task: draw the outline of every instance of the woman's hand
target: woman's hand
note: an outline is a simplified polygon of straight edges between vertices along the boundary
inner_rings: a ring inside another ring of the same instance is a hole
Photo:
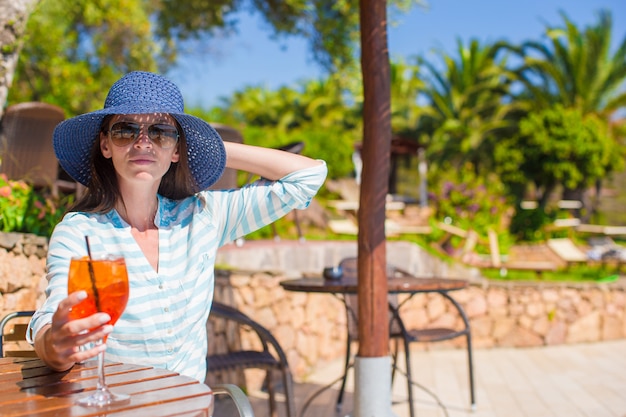
[[[84,361],[94,357],[106,349],[105,343],[96,345],[89,349],[81,350],[81,346],[101,339],[112,332],[114,326],[106,324],[110,321],[110,316],[105,313],[97,313],[86,318],[71,320],[69,316],[72,307],[76,305],[86,298],[87,294],[83,291],[78,291],[71,294],[60,303],[52,319],[52,323],[42,328],[38,333],[35,340],[35,349],[39,357],[51,368],[58,371],[64,371],[72,367],[75,363]]]

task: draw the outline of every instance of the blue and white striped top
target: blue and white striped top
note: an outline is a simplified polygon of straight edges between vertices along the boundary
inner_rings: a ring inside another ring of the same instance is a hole
[[[241,189],[218,191],[204,191],[180,201],[173,201],[158,195],[158,208],[155,222],[159,230],[159,255],[158,272],[154,271],[131,234],[131,227],[113,210],[105,214],[75,212],[67,214],[55,229],[50,240],[47,261],[47,299],[31,320],[32,335],[37,333],[45,324],[50,323],[60,301],[67,297],[67,279],[70,260],[73,256],[87,256],[84,235],[89,236],[92,255],[112,253],[124,255],[129,273],[130,295],[126,309],[107,339],[107,359],[168,369],[204,381],[206,370],[207,335],[205,327],[213,297],[215,260],[218,247],[271,223],[295,208],[306,208],[323,183],[327,172],[325,163],[315,167],[294,172],[277,181],[260,180]]]

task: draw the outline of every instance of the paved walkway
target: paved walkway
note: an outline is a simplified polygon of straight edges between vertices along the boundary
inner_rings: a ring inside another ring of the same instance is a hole
[[[415,406],[417,417],[626,417],[626,340],[608,342],[533,348],[503,348],[474,350],[477,405],[475,412],[470,410],[466,355],[465,350],[414,351],[412,355],[414,374],[418,383],[428,388],[439,400],[426,393],[420,388],[414,387],[417,399]],[[295,385],[298,417],[322,417],[345,416],[351,412],[353,384],[349,381],[342,412],[337,414],[333,408],[339,383],[325,391],[311,403],[303,416],[302,408],[309,396],[341,375],[342,360],[338,360],[318,369],[306,383]],[[406,380],[399,376],[395,382],[392,393],[393,411],[397,417],[409,416],[406,398]],[[261,393],[250,393],[256,417],[269,416],[266,397]],[[216,411],[215,417],[229,417],[237,414]],[[283,404],[279,402],[279,417],[285,417]]]

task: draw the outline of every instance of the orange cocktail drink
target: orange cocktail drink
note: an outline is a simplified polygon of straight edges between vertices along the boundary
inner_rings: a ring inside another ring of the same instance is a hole
[[[104,312],[110,315],[111,319],[109,324],[114,325],[125,309],[129,295],[129,286],[126,265],[123,257],[90,260],[88,257],[71,259],[68,283],[68,293],[70,294],[76,291],[83,290],[88,294],[87,298],[78,304],[72,307],[70,314],[71,319],[85,318],[98,312]]]
[[[114,325],[125,309],[129,296],[129,285],[126,264],[124,258],[120,256],[109,256],[101,259],[92,259],[88,257],[76,257],[71,259],[68,277],[68,294],[84,289],[87,294],[87,298],[71,308],[70,319],[77,319],[84,318],[99,312],[109,313],[111,319],[108,324]],[[96,390],[88,396],[77,400],[78,404],[85,406],[93,406],[102,407],[112,403],[127,402],[131,397],[127,394],[116,394],[111,392],[106,385],[104,367],[104,360],[105,352],[101,351],[98,355],[98,380]],[[106,342],[106,335],[95,344]]]

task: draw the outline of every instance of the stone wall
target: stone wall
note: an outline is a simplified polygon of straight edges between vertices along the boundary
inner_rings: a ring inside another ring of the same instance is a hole
[[[400,265],[419,276],[463,277],[470,281],[470,288],[450,293],[463,307],[470,320],[474,348],[524,347],[599,341],[626,338],[626,279],[622,278],[615,283],[577,284],[538,282],[511,282],[491,281],[478,276],[476,270],[468,270],[436,260],[419,247],[405,242],[388,242],[387,261]],[[323,267],[337,264],[342,257],[356,255],[356,244],[343,242],[313,242],[302,244],[266,244],[247,242],[242,248],[227,247],[218,254],[218,263],[237,267],[216,283],[215,298],[233,305],[253,317],[269,329],[281,343],[296,379],[303,380],[320,363],[341,357],[345,354],[346,332],[345,308],[339,298],[329,294],[300,293],[285,291],[279,284],[283,279],[319,274]],[[453,306],[438,294],[416,294],[403,307],[403,317],[407,325],[421,327],[435,326],[460,327],[462,323]],[[422,345],[422,349],[464,348],[464,338],[449,341]],[[260,375],[253,375],[248,384],[260,383]],[[242,334],[242,345],[255,344],[246,339],[250,334]]]
[[[489,281],[479,276],[478,271],[443,262],[429,255],[418,246],[405,242],[388,242],[387,260],[419,276],[461,277],[470,280],[470,288],[451,293],[463,307],[471,320],[474,348],[519,347],[589,342],[626,338],[626,280],[623,276],[617,282],[598,284],[568,284],[541,282],[527,283]],[[251,316],[270,330],[280,342],[287,355],[296,380],[304,380],[316,365],[344,356],[345,349],[345,310],[340,299],[331,295],[287,292],[279,284],[281,280],[317,274],[326,266],[335,265],[344,257],[356,255],[356,242],[247,242],[241,247],[230,245],[221,249],[217,256],[218,268],[229,268],[228,274],[217,274],[215,298],[235,306]],[[42,302],[45,285],[44,275],[47,240],[33,235],[0,233],[0,317],[10,311],[35,309]],[[437,325],[458,326],[461,320],[443,298],[434,294],[417,294],[403,306],[403,317],[408,324],[421,327]],[[464,347],[463,339],[424,345],[422,349],[438,349]],[[255,345],[246,332],[239,336],[243,346]],[[252,383],[260,381],[258,376],[252,378]]]
[[[45,287],[41,287],[45,281],[45,259],[49,240],[45,238],[30,234],[8,233],[0,233],[0,318],[9,312],[19,310],[33,310],[43,301],[42,297]]]
[[[626,279],[616,283],[594,284],[508,283],[478,280],[471,283],[469,288],[450,293],[463,307],[471,322],[474,348],[525,347],[610,340],[626,338]],[[345,309],[340,299],[329,294],[297,293],[283,290],[278,283],[286,277],[281,273],[233,270],[230,277],[218,280],[215,298],[235,306],[261,323],[273,333],[284,349],[295,377],[301,381],[321,362],[329,361],[344,356],[346,339],[346,322]],[[404,321],[408,326],[425,327],[434,326],[461,327],[462,323],[455,310],[443,297],[431,293],[414,295],[402,308]],[[465,348],[464,338],[449,341],[422,345],[423,349]],[[242,334],[242,345],[254,345],[255,341],[246,339],[250,334]]]

